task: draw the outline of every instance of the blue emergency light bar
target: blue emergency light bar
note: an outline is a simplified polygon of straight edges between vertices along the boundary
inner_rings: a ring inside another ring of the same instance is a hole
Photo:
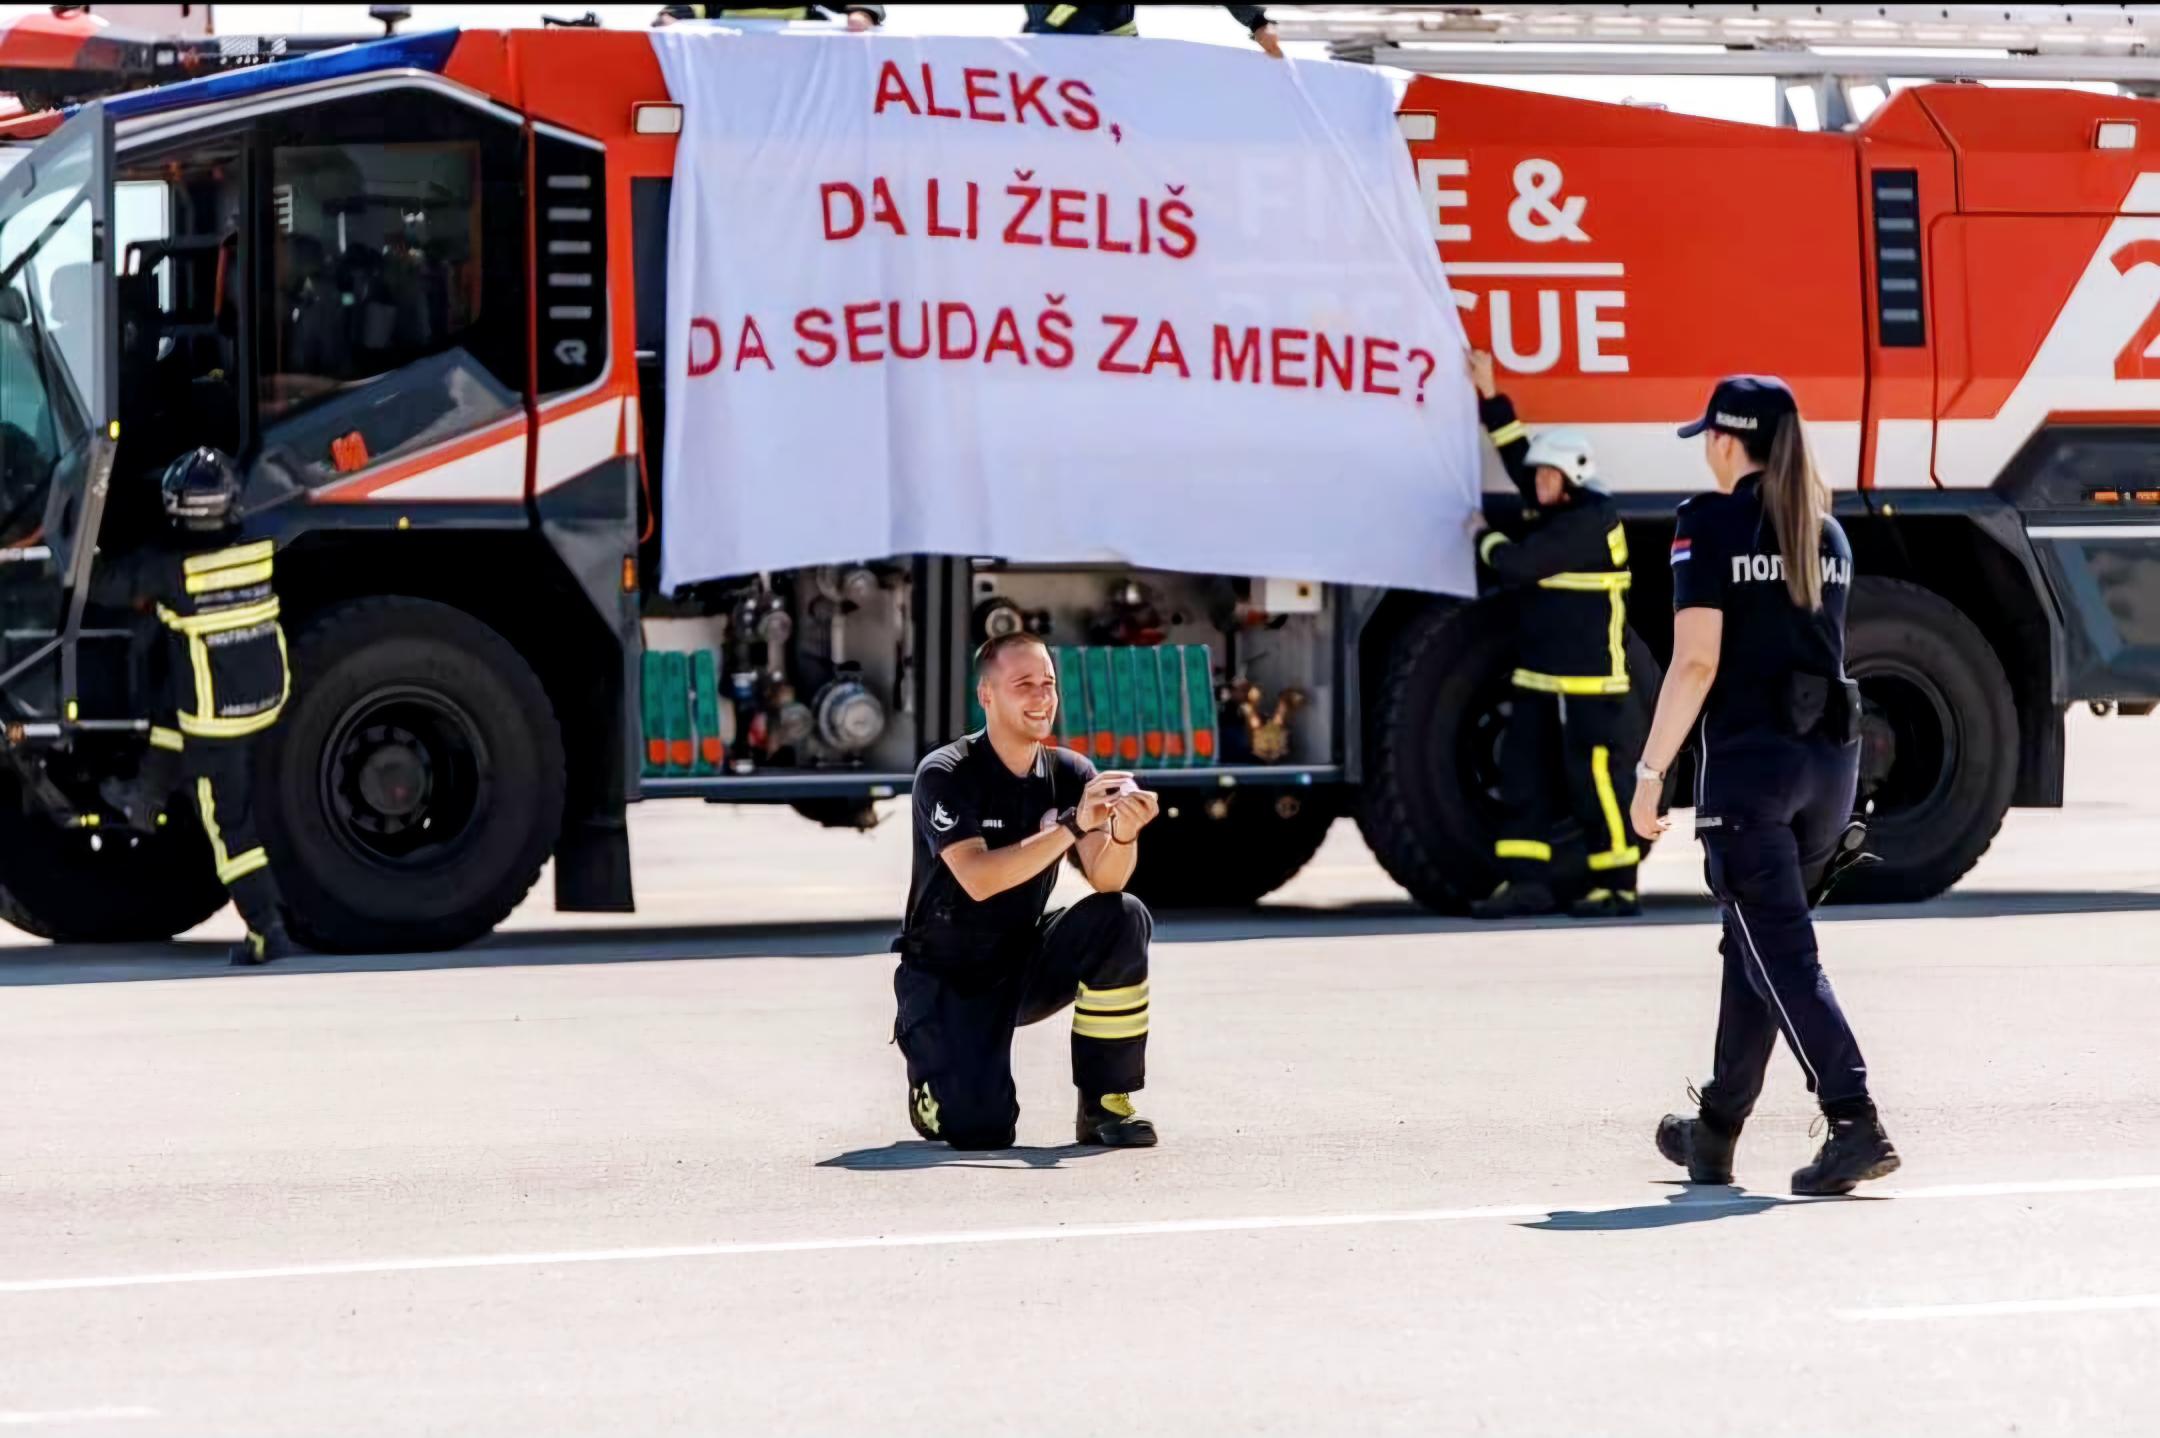
[[[117,120],[205,104],[236,100],[315,82],[374,72],[409,69],[440,73],[461,33],[456,27],[385,38],[256,65],[211,76],[116,96],[104,102],[106,111]]]

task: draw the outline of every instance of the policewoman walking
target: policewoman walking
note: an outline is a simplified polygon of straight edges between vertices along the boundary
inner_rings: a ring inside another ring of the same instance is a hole
[[[1730,1183],[1736,1141],[1757,1100],[1776,1038],[1782,1032],[1829,1124],[1816,1159],[1792,1175],[1796,1195],[1838,1194],[1894,1171],[1900,1162],[1869,1097],[1865,1060],[1819,961],[1810,912],[1842,858],[1857,789],[1859,696],[1844,670],[1846,615],[1852,576],[1852,551],[1810,458],[1795,398],[1779,379],[1735,376],[1717,384],[1703,418],[1680,429],[1683,438],[1701,434],[1718,491],[1681,504],[1671,556],[1675,606],[1674,649],[1638,772],[1630,819],[1638,833],[1651,837],[1668,823],[1657,815],[1665,775],[1692,729],[1697,738],[1696,826],[1723,921],[1723,983],[1712,1076],[1699,1092],[1696,1117],[1666,1116],[1657,1129],[1658,1150],[1699,1183]]]

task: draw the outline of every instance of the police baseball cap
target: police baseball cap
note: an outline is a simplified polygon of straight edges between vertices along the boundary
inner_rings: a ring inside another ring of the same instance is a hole
[[[1730,376],[1717,383],[1702,418],[1679,428],[1678,436],[1689,439],[1709,429],[1744,438],[1767,436],[1781,418],[1797,413],[1797,403],[1788,385],[1774,376]]]

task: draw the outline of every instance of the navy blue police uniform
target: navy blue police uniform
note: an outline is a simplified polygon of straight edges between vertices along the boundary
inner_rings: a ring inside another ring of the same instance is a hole
[[[1478,545],[1479,558],[1502,587],[1521,595],[1511,710],[1500,758],[1505,815],[1494,853],[1507,887],[1474,910],[1483,918],[1551,909],[1564,888],[1582,895],[1584,913],[1629,913],[1635,906],[1640,850],[1629,831],[1614,777],[1630,769],[1640,740],[1627,723],[1630,682],[1626,653],[1626,597],[1631,581],[1624,525],[1615,502],[1603,491],[1570,481],[1561,502],[1548,512],[1537,506],[1529,437],[1504,393],[1481,401],[1481,418],[1524,504],[1522,520],[1485,533]]]
[[[1707,882],[1721,909],[1723,976],[1712,1076],[1700,1092],[1700,1122],[1711,1129],[1720,1155],[1697,1180],[1729,1182],[1729,1149],[1760,1095],[1769,1058],[1781,1032],[1799,1063],[1807,1086],[1831,1120],[1874,1120],[1863,1054],[1820,963],[1810,912],[1853,819],[1857,787],[1859,694],[1845,673],[1845,633],[1854,562],[1849,540],[1835,518],[1824,517],[1818,551],[1804,558],[1821,572],[1821,607],[1811,612],[1794,603],[1759,471],[1741,478],[1730,493],[1699,494],[1680,505],[1671,554],[1675,612],[1704,607],[1723,612],[1718,669],[1698,724],[1694,823],[1705,852]],[[1737,434],[1799,420],[1791,395],[1777,380],[1749,380],[1722,384],[1705,419],[1680,431],[1684,438],[1713,427]],[[1660,1135],[1668,1157],[1686,1162]]]
[[[1046,910],[1059,873],[1054,863],[1032,879],[980,901],[970,897],[941,855],[953,844],[979,838],[995,851],[1069,818],[1097,771],[1089,760],[1068,750],[1040,745],[1028,773],[1014,774],[980,730],[929,754],[918,767],[913,790],[914,854],[905,930],[895,945],[902,957],[894,979],[898,1011],[893,1035],[907,1062],[910,1120],[919,1135],[966,1150],[1011,1146],[1020,1112],[1009,1060],[1013,1032],[1073,1006],[1071,1064],[1084,1106],[1108,1096],[1116,1101],[1144,1087],[1151,917],[1140,900],[1124,893],[1093,893],[1062,910]]]

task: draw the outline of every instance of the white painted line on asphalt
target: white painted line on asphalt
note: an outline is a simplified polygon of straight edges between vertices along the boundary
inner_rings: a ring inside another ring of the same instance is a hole
[[[154,1418],[161,1415],[158,1409],[139,1406],[111,1406],[43,1411],[0,1411],[0,1426],[25,1426]]]
[[[1636,1200],[1580,1204],[1535,1203],[1401,1211],[1182,1219],[779,1240],[761,1240],[655,1247],[459,1255],[310,1263],[268,1267],[9,1280],[0,1281],[0,1295],[298,1278],[646,1261],[1062,1241],[1088,1239],[1546,1218],[1558,1215],[1585,1216],[1667,1206]],[[1873,1191],[1868,1197],[1909,1201],[2160,1190],[2160,1174],[2110,1178],[1964,1184]],[[1789,1207],[1847,1200],[1794,1198],[1737,1192],[1679,1198],[1673,1205],[1682,1208],[1759,1208],[1767,1202]]]
[[[1902,1321],[2004,1317],[2013,1316],[2128,1311],[2160,1308],[2160,1293],[2076,1298],[2013,1300],[1956,1304],[1942,1304],[1835,1310],[1835,1316],[1850,1321]]]

